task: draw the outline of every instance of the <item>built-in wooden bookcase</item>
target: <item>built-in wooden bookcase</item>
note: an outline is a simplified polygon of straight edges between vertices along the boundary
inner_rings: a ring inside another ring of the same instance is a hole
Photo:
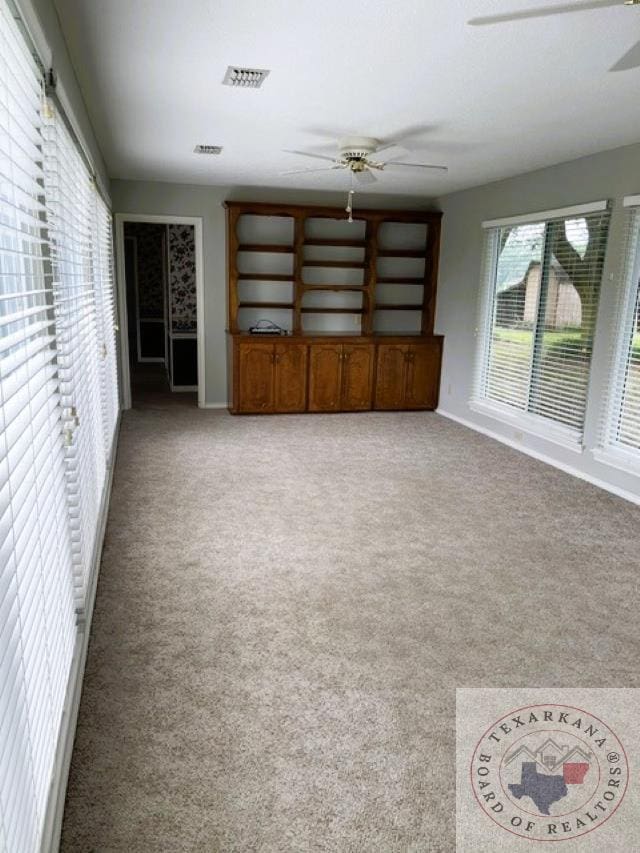
[[[229,330],[234,333],[246,330],[259,319],[269,319],[296,335],[331,331],[354,334],[433,334],[441,214],[437,212],[359,210],[350,224],[341,209],[306,206],[255,204],[228,202]]]
[[[357,411],[371,409],[433,409],[437,406],[442,345],[442,337],[433,335],[441,220],[440,212],[380,210],[358,210],[351,223],[341,208],[253,203],[227,202],[227,218],[230,410],[235,413],[325,411]],[[289,333],[286,337],[267,338],[249,335],[248,330],[260,320],[270,320]]]

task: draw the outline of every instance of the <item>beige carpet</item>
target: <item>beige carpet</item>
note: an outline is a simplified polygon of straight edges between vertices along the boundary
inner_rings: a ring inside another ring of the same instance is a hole
[[[433,414],[408,413],[323,416],[237,417],[158,401],[125,414],[64,823],[62,851],[339,851],[454,851],[455,686],[640,686],[637,617],[639,508]]]

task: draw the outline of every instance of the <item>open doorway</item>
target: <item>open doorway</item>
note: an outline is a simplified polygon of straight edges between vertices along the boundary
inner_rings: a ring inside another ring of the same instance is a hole
[[[124,406],[156,404],[204,405],[204,345],[202,315],[202,223],[201,218],[116,214],[116,244],[118,259],[118,290],[120,321],[122,394]]]

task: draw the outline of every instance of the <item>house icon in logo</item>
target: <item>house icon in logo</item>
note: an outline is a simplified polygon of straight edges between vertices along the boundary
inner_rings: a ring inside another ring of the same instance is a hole
[[[523,744],[505,758],[504,765],[508,766],[517,761],[521,762],[534,763],[541,772],[548,774],[553,774],[562,769],[562,765],[569,763],[578,763],[590,765],[593,753],[587,752],[578,746],[560,745],[549,736],[540,746],[536,747]]]

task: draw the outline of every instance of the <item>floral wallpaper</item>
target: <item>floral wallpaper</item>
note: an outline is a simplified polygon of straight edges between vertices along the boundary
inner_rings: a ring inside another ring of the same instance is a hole
[[[195,243],[193,226],[171,224],[167,226],[169,238],[169,283],[172,332],[196,332],[196,289],[195,266]]]

